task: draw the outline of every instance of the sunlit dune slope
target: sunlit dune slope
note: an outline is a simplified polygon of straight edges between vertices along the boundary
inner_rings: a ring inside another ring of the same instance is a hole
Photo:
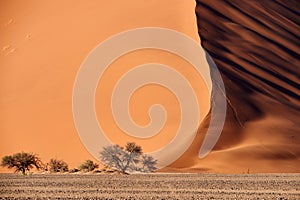
[[[24,1],[12,0],[2,0],[0,4],[0,157],[22,151],[37,153],[45,163],[51,158],[64,159],[71,167],[75,167],[86,159],[93,159],[97,161],[86,149],[80,139],[75,127],[72,110],[72,92],[77,73],[88,54],[99,44],[110,37],[121,32],[137,28],[148,27],[161,27],[176,30],[191,37],[196,41],[200,41],[197,34],[196,21],[194,11],[195,1],[170,0],[140,1],[142,0],[119,1],[93,0],[86,1],[58,0],[37,1],[33,0]],[[123,67],[127,64],[143,64],[149,60],[159,62],[158,58],[163,57],[164,62],[178,65],[184,61],[177,62],[179,58],[169,55],[163,55],[159,52],[148,54],[146,59],[142,57],[143,52],[138,52],[132,56],[135,60],[130,60],[132,57],[121,59],[117,67]],[[114,141],[123,145],[126,141]],[[177,67],[185,68],[181,64]],[[101,102],[97,101],[97,108]],[[0,168],[1,171],[6,169]],[[110,132],[114,133],[110,128]]]

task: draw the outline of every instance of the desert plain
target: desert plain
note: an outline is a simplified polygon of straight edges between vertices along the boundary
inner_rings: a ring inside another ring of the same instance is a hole
[[[113,174],[34,174],[25,176],[16,174],[0,174],[0,199],[300,199],[300,174],[242,174],[230,175],[222,174],[164,173],[153,173],[151,174],[133,174],[129,175]]]

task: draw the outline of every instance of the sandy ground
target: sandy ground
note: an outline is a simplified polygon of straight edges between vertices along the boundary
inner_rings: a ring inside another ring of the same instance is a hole
[[[233,175],[211,174],[147,174],[125,175],[80,175],[72,174],[47,175],[37,174],[26,176],[11,174],[0,174],[0,199],[12,199],[16,198],[27,199],[52,199],[56,198],[65,199],[300,199],[300,174],[251,174]]]

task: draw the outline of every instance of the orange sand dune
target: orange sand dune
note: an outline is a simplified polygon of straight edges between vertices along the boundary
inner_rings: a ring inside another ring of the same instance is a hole
[[[192,163],[189,158],[197,156],[197,150],[201,140],[200,136],[188,153],[176,162],[173,167],[193,168],[197,171],[198,166],[203,170],[223,172],[278,172],[300,172],[300,137],[299,133],[300,127],[300,72],[299,63],[300,41],[298,37],[300,33],[299,24],[299,2],[295,0],[289,1],[249,1],[237,0],[229,1],[207,0],[198,0],[196,10],[201,43],[214,59],[222,75],[226,89],[228,106],[225,125],[220,139],[213,152],[203,160],[194,159]],[[199,133],[205,132],[205,125],[199,128]]]
[[[114,2],[101,0],[81,1],[63,0],[47,1],[27,0],[29,1],[4,0],[0,1],[0,111],[0,157],[20,151],[37,152],[45,162],[53,157],[64,159],[73,168],[86,159],[94,159],[84,147],[79,138],[74,125],[72,113],[72,91],[77,72],[84,59],[94,47],[112,35],[130,29],[148,26],[155,26],[173,29],[185,33],[199,42],[197,31],[197,22],[202,45],[210,54],[220,70],[226,88],[228,108],[225,125],[221,137],[212,152],[203,159],[198,159],[198,153],[207,129],[210,118],[209,114],[199,127],[198,133],[191,147],[174,163],[161,171],[182,171],[239,173],[248,172],[300,172],[300,131],[299,51],[299,16],[300,12],[297,0],[281,1],[258,1],[236,0],[229,1],[209,0],[197,0],[196,17],[195,12],[195,2],[191,0],[163,0],[145,1],[135,0]],[[181,63],[176,59],[166,56],[166,63]],[[148,120],[139,119],[139,113],[134,116],[142,124]],[[146,149],[151,149],[151,145],[144,144]],[[95,97],[101,101],[101,94]],[[156,143],[156,147],[160,147],[162,143]],[[124,63],[131,63],[131,60],[125,60]],[[116,141],[123,144],[127,141]],[[96,110],[101,107],[96,104]],[[148,59],[138,58],[144,61]],[[141,99],[137,93],[137,99]]]
[[[46,162],[53,157],[65,160],[71,167],[75,167],[86,159],[93,159],[81,142],[74,125],[72,111],[72,94],[74,82],[80,66],[88,54],[101,42],[115,34],[128,30],[136,28],[154,26],[177,30],[199,41],[196,25],[196,18],[194,14],[195,1],[168,0],[142,1],[138,0],[120,1],[92,0],[88,1],[56,0],[43,1],[31,0],[26,1],[10,0],[2,0],[0,4],[0,104],[0,157],[21,151],[28,151],[37,153]],[[164,60],[172,64],[178,62],[168,55]],[[148,54],[157,60],[157,54]],[[132,62],[128,59],[120,64]],[[122,144],[126,141],[117,141]]]

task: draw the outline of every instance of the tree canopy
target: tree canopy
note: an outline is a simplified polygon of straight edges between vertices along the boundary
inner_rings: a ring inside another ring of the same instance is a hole
[[[44,166],[43,165],[39,157],[36,155],[32,153],[20,152],[22,153],[17,153],[12,155],[6,156],[5,155],[2,159],[1,166],[9,168],[9,169],[14,168],[15,170],[15,172],[22,172],[23,175],[27,174],[26,173],[26,171],[30,171],[30,169],[34,168],[34,167],[39,170],[40,169]]]
[[[141,146],[140,146],[133,142],[128,142],[125,147],[125,148],[118,145],[113,145],[105,147],[103,149],[100,153],[100,158],[103,163],[109,167],[114,168],[123,172],[123,173],[134,172],[138,171],[141,172],[151,172],[157,169],[155,166],[157,164],[157,160],[155,160],[152,156],[148,155],[143,155]]]

